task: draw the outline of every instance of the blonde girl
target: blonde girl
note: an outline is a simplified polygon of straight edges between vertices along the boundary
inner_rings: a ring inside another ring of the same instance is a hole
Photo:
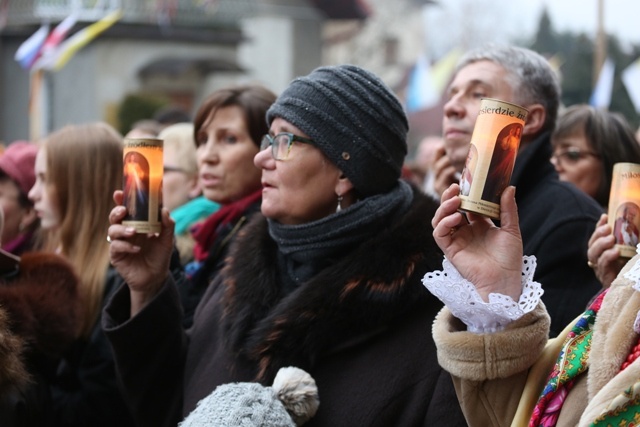
[[[122,136],[104,122],[65,127],[49,135],[42,143],[36,158],[36,182],[29,194],[44,230],[46,250],[57,252],[69,260],[81,280],[80,294],[82,302],[81,321],[78,325],[78,340],[64,360],[52,385],[56,424],[73,425],[130,425],[128,412],[116,385],[113,358],[100,327],[99,319],[102,305],[116,286],[116,276],[110,268],[108,243],[104,237],[109,224],[108,215],[114,205],[111,196],[114,190],[122,188]]]

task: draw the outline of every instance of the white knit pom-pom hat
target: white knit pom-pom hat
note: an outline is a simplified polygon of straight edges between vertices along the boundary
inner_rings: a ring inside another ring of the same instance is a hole
[[[316,414],[319,404],[318,390],[314,380],[306,371],[293,367],[286,367],[279,370],[271,387],[266,387],[256,383],[233,383],[220,385],[211,394],[200,401],[195,409],[180,423],[178,427],[201,427],[206,426],[227,427],[296,427],[302,425]]]

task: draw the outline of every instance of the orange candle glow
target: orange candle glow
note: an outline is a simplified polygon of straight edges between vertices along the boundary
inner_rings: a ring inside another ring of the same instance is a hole
[[[122,224],[134,227],[138,233],[159,233],[161,229],[160,212],[162,205],[163,153],[163,140],[147,138],[125,138],[124,143],[123,161],[124,205],[127,209],[127,215]]]
[[[621,257],[630,258],[636,254],[636,247],[639,243],[640,233],[640,165],[632,163],[616,163],[613,169],[612,180],[608,212],[609,224],[616,239],[616,246],[620,251]]]
[[[496,219],[500,219],[500,196],[509,183],[512,174],[525,120],[529,111],[520,106],[494,99],[482,98],[480,106],[480,111],[475,123],[466,164],[460,179],[460,189],[461,209]]]

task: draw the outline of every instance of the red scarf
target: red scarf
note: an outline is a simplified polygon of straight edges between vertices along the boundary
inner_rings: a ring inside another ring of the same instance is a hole
[[[237,221],[251,205],[260,200],[262,193],[261,189],[239,200],[224,206],[210,216],[203,222],[192,229],[193,236],[196,243],[194,249],[194,256],[196,261],[203,261],[208,257],[210,249],[218,237],[218,230],[223,226]]]

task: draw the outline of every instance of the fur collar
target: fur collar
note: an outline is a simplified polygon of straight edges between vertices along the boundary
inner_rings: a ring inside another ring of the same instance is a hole
[[[592,420],[610,404],[614,397],[624,392],[628,387],[636,382],[640,374],[640,359],[634,362],[621,373],[620,367],[626,358],[630,350],[637,342],[638,336],[633,330],[633,325],[640,306],[640,293],[632,288],[633,283],[622,276],[637,262],[640,262],[640,257],[636,256],[632,261],[628,262],[612,285],[604,299],[595,324],[591,352],[589,358],[588,388],[590,401],[583,420]]]
[[[35,357],[42,356],[58,358],[77,335],[78,309],[78,280],[71,267],[66,261],[57,255],[44,253],[28,253],[21,257],[19,271],[16,275],[0,278],[0,305],[2,309],[0,316],[0,360],[0,387],[10,384],[21,384],[25,381],[23,364]],[[18,368],[16,363],[23,367]]]
[[[223,273],[225,289],[223,323],[227,344],[236,355],[254,361],[258,367],[257,380],[271,380],[279,367],[290,364],[308,370],[320,356],[368,338],[384,330],[414,308],[439,303],[419,282],[426,272],[441,268],[442,254],[433,239],[430,221],[437,207],[435,202],[414,190],[414,201],[406,214],[395,224],[390,225],[338,262],[321,272],[288,295],[282,297],[277,269],[277,247],[269,236],[266,219],[259,214],[240,232],[232,247]]]
[[[23,348],[22,341],[10,331],[10,321],[7,312],[0,305],[0,399],[14,390],[23,388],[29,382],[29,376],[22,360],[22,354]]]

